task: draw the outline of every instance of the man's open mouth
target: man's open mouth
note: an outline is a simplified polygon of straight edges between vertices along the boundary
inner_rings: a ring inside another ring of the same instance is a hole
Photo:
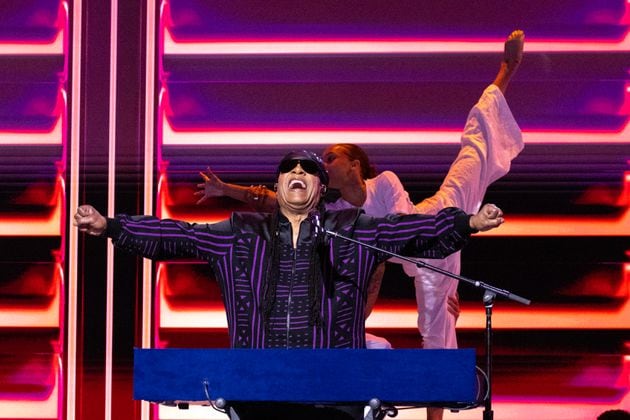
[[[305,182],[299,179],[294,179],[290,180],[288,185],[289,189],[306,189],[306,185]]]

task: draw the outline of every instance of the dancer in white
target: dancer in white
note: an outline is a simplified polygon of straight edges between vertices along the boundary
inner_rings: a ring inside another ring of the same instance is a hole
[[[422,201],[415,206],[419,213],[433,214],[446,207],[458,207],[468,212],[473,212],[478,209],[489,185],[509,172],[511,161],[524,149],[521,132],[511,113],[504,96],[508,83],[521,61],[523,48],[524,35],[522,31],[514,31],[505,43],[505,57],[498,75],[493,84],[487,87],[476,105],[470,111],[464,131],[461,138],[461,149],[439,190],[435,195]],[[456,348],[455,319],[446,309],[447,296],[456,296],[457,281],[453,279],[426,269],[420,269],[409,263],[405,263],[404,267],[407,274],[415,278],[415,286],[418,309],[418,326],[423,338],[423,348]],[[453,273],[460,273],[460,254],[456,253],[441,261],[426,260],[431,264]]]

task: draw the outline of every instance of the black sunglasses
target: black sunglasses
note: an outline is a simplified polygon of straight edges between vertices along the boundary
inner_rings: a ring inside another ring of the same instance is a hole
[[[299,164],[306,173],[313,175],[319,174],[319,167],[314,161],[308,160],[293,159],[291,160],[287,160],[282,162],[279,166],[279,173],[287,173],[292,170]]]

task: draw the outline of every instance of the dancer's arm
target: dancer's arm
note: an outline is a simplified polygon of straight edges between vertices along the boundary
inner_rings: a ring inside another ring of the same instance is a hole
[[[199,197],[197,204],[201,204],[209,198],[216,197],[226,196],[248,204],[257,211],[268,212],[274,210],[277,205],[276,196],[274,192],[261,185],[248,187],[242,186],[236,184],[226,183],[221,180],[209,168],[204,172],[199,172],[204,182],[196,185],[200,189],[193,194]]]

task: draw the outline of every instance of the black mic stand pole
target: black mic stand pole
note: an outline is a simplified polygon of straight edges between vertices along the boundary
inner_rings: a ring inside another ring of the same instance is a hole
[[[484,405],[483,420],[493,420],[492,399],[492,334],[491,320],[492,316],[492,309],[496,295],[496,294],[488,290],[484,291],[483,299],[486,316],[486,326],[485,330],[486,348],[486,364],[487,386],[487,394],[485,398]]]
[[[342,235],[336,232],[328,230],[320,225],[318,216],[315,220],[315,229],[327,235],[360,245],[361,246],[413,263],[420,268],[426,268],[433,271],[470,284],[475,287],[484,289],[484,295],[483,299],[486,313],[486,327],[485,331],[486,345],[487,394],[484,400],[485,408],[483,414],[483,420],[493,420],[493,414],[491,402],[492,389],[492,334],[491,323],[492,309],[496,295],[499,295],[511,300],[527,305],[531,304],[531,300],[521,297],[510,292],[493,286],[480,281],[473,280],[460,275],[455,274],[448,271],[416,259],[399,255],[395,253]]]

